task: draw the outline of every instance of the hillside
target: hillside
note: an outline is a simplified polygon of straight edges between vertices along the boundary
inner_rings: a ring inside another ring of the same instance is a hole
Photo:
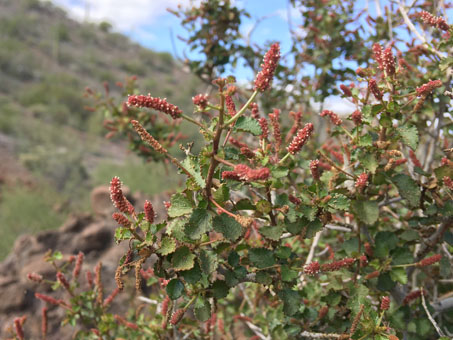
[[[111,32],[108,24],[79,23],[69,18],[64,11],[47,2],[32,0],[0,0],[0,157],[8,163],[0,168],[0,225],[5,236],[1,242],[0,259],[9,251],[9,246],[18,234],[57,227],[70,211],[88,209],[88,193],[93,186],[108,181],[114,173],[126,178],[133,191],[139,189],[152,193],[171,187],[173,183],[151,183],[145,179],[164,172],[163,168],[143,164],[128,153],[126,144],[120,140],[108,141],[103,138],[102,115],[84,110],[85,106],[91,104],[83,96],[84,89],[88,87],[101,91],[103,82],[109,83],[112,96],[118,96],[116,81],[122,81],[128,76],[137,75],[140,89],[158,96],[171,98],[172,102],[184,109],[190,110],[190,99],[199,85],[197,79],[182,70],[181,66],[167,53],[157,53],[144,48],[120,34]]]

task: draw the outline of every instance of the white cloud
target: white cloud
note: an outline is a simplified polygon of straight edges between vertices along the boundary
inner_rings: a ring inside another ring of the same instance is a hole
[[[126,1],[122,0],[51,0],[55,3],[65,8],[72,17],[80,20],[86,18],[87,14],[90,21],[110,21],[119,31],[127,31],[145,25],[156,23],[159,18],[168,13],[166,8],[174,8],[179,4],[185,5],[189,4],[189,0],[130,0]]]
[[[292,6],[290,6],[289,11],[290,18],[291,20],[300,19],[301,17],[301,10],[305,10],[305,7],[303,6],[299,6],[299,8],[296,8]],[[286,8],[280,8],[275,12],[282,20],[287,21],[288,21],[288,9]]]

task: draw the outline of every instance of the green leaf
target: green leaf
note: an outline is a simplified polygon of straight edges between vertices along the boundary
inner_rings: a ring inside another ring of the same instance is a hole
[[[448,177],[453,178],[453,167],[451,167],[448,165],[444,165],[435,169],[434,172],[438,181],[443,181],[443,177],[447,176]]]
[[[270,274],[268,272],[264,271],[258,271],[256,274],[256,282],[260,284],[268,286],[269,285],[272,283],[272,278]]]
[[[316,234],[317,232],[321,230],[323,226],[322,222],[318,219],[313,220],[315,221],[309,222],[309,224],[307,226],[307,231],[305,237],[308,239],[313,238]]]
[[[172,257],[172,265],[174,270],[177,271],[189,270],[189,269],[193,268],[194,264],[195,255],[191,253],[189,248],[187,246],[183,246],[183,247],[178,248],[175,252]]]
[[[184,285],[180,280],[176,279],[172,279],[168,284],[166,288],[167,295],[168,295],[170,299],[175,300],[182,296],[182,294],[184,290]]]
[[[378,203],[375,201],[356,200],[352,202],[352,206],[353,210],[360,220],[365,223],[370,225],[375,223],[377,220],[379,216],[379,210]]]
[[[225,184],[221,184],[219,188],[213,193],[213,196],[216,202],[220,203],[224,203],[226,201],[230,199],[229,189]]]
[[[217,269],[218,264],[218,260],[216,255],[214,252],[206,250],[202,250],[198,258],[202,272],[206,274],[207,275],[209,275]]]
[[[115,239],[116,243],[120,243],[123,240],[127,240],[132,238],[132,234],[129,229],[129,228],[122,227],[118,227],[115,231]]]
[[[193,211],[192,204],[190,201],[184,194],[178,193],[179,194],[174,194],[171,198],[171,205],[169,209],[168,210],[168,216],[173,218],[176,217],[182,216],[188,214]]]
[[[215,217],[213,221],[214,230],[223,234],[225,238],[233,242],[234,242],[242,235],[243,229],[242,225],[238,223],[235,219],[225,214],[223,214]]]
[[[240,257],[238,253],[235,251],[231,251],[228,257],[228,262],[231,266],[235,267],[239,265],[240,261]]]
[[[186,282],[190,284],[194,284],[198,282],[201,278],[202,277],[201,270],[199,264],[195,262],[193,268],[189,270],[184,271],[180,271],[179,274],[182,275],[182,276]]]
[[[287,265],[282,265],[281,268],[281,275],[282,281],[286,282],[290,282],[297,278],[298,276],[298,272],[290,269]]]
[[[328,205],[333,208],[337,210],[348,210],[350,205],[350,199],[345,196],[346,195],[336,193],[334,194],[333,194],[331,199],[329,200]]]
[[[375,237],[375,244],[374,255],[379,258],[385,258],[389,256],[389,252],[397,246],[398,240],[397,236],[392,232],[388,231],[381,231],[383,232],[378,232]]]
[[[201,236],[212,229],[212,217],[206,209],[198,208],[193,211],[188,223],[185,227],[185,233],[189,238],[193,240],[197,240],[201,238]]]
[[[272,251],[265,248],[253,248],[249,250],[249,259],[251,264],[256,267],[261,269],[264,268],[272,266],[275,264],[275,260]]]
[[[292,316],[297,313],[298,309],[301,304],[301,300],[300,296],[298,292],[290,289],[285,289],[283,290],[278,292],[279,299],[280,298],[283,302],[283,310],[284,314],[288,316]]]
[[[174,252],[176,248],[176,244],[175,240],[169,237],[165,237],[161,240],[161,244],[160,247],[157,251],[158,254],[164,255],[164,256]]]
[[[283,233],[283,227],[279,226],[264,226],[259,229],[259,233],[265,237],[272,240],[277,241]]]
[[[211,287],[212,291],[212,295],[217,299],[219,299],[223,298],[227,296],[229,292],[229,288],[225,281],[221,280],[218,280],[214,282]]]
[[[406,284],[408,280],[407,278],[406,271],[404,268],[393,268],[390,272],[390,276],[392,280],[398,282],[402,284]]]
[[[391,180],[396,186],[402,198],[406,199],[411,207],[415,208],[419,206],[420,202],[421,194],[420,188],[416,182],[412,178],[407,175],[403,174],[398,174],[393,176]]]
[[[182,161],[182,164],[186,170],[190,173],[197,184],[202,189],[206,187],[206,182],[204,178],[202,176],[200,171],[199,164],[195,158],[191,156],[188,156],[187,158]]]
[[[211,306],[208,300],[200,298],[199,297],[195,304],[194,309],[195,316],[199,321],[204,322],[208,320],[211,316]]]
[[[379,164],[379,163],[377,160],[375,155],[371,153],[367,153],[361,157],[360,160],[362,164],[370,173],[375,174],[377,168]]]
[[[366,308],[370,303],[370,299],[368,297],[369,293],[369,289],[364,285],[360,284],[356,285],[352,285],[350,289],[350,293],[349,295],[350,297],[347,303],[347,307],[352,310],[353,314],[355,315],[359,312],[360,308],[360,305],[364,304]]]
[[[358,146],[362,147],[371,146],[373,145],[373,140],[371,135],[367,134],[362,136],[359,138]]]
[[[185,218],[178,218],[170,221],[167,226],[166,233],[170,236],[174,237],[176,240],[181,241],[185,241],[188,239],[187,238],[184,231],[185,230],[185,226],[188,221],[188,217],[183,217]]]
[[[414,126],[402,126],[397,128],[398,133],[399,133],[403,140],[404,144],[408,145],[411,149],[415,151],[418,145],[419,140],[419,136],[417,128]]]
[[[252,133],[253,135],[257,136],[262,134],[262,130],[260,125],[257,120],[250,117],[242,116],[238,118],[234,127],[234,131],[240,131]]]

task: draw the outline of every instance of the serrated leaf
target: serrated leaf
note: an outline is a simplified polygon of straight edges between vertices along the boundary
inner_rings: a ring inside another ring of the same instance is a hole
[[[350,205],[350,199],[345,196],[346,195],[336,193],[334,194],[333,194],[331,199],[329,200],[328,205],[333,208],[339,210],[348,210]]]
[[[191,156],[188,156],[187,158],[182,161],[182,164],[186,170],[190,173],[197,184],[202,189],[206,187],[206,183],[205,179],[201,175],[198,162]]]
[[[202,250],[198,258],[199,260],[200,267],[203,273],[207,275],[209,275],[217,269],[218,261],[216,254],[214,252],[206,250]]]
[[[379,211],[378,202],[374,201],[354,200],[356,201],[352,201],[352,207],[354,211],[357,215],[360,220],[365,223],[370,225],[375,223],[377,220],[379,216]]]
[[[256,267],[260,269],[273,266],[275,263],[275,261],[273,253],[271,250],[264,248],[253,248],[249,250],[249,259],[251,264]]]
[[[411,207],[415,208],[419,206],[420,202],[421,194],[420,188],[417,184],[412,178],[407,175],[403,174],[398,174],[393,176],[391,180],[396,186],[402,198],[406,199]]]
[[[238,223],[235,219],[225,214],[216,216],[213,220],[214,230],[223,234],[225,238],[233,242],[235,241],[242,235],[243,229],[242,225]]]
[[[199,321],[204,322],[208,320],[211,316],[211,306],[208,300],[199,298],[197,302],[195,303],[194,310],[195,316]]]
[[[185,227],[185,233],[189,238],[193,240],[197,240],[201,238],[201,236],[212,229],[212,216],[206,209],[198,208],[193,211],[188,223]]]
[[[359,311],[362,304],[366,306],[370,305],[370,300],[368,297],[369,293],[369,289],[365,286],[361,284],[360,284],[356,286],[352,286],[350,289],[349,299],[347,303],[348,308],[352,310],[353,314],[356,315]]]
[[[264,226],[259,229],[259,233],[268,239],[276,241],[280,239],[280,237],[283,233],[283,227],[279,226]]]
[[[186,282],[190,284],[194,284],[198,282],[201,278],[202,276],[200,266],[195,261],[193,268],[192,268],[189,270],[184,271],[180,271],[179,274],[182,275],[182,276]]]
[[[375,174],[377,168],[379,164],[379,163],[377,160],[375,155],[371,153],[367,153],[360,158],[361,163],[370,173]]]
[[[419,136],[417,128],[414,126],[402,126],[397,128],[398,133],[399,133],[403,140],[404,144],[408,145],[411,149],[415,151],[418,145],[419,140]]]
[[[184,285],[180,280],[176,279],[172,279],[168,284],[166,287],[166,292],[170,299],[175,300],[179,298],[182,294],[184,290]]]
[[[161,240],[161,244],[157,252],[158,253],[164,256],[174,252],[176,248],[176,244],[175,240],[169,237],[165,237]]]
[[[227,296],[229,292],[229,288],[225,281],[221,280],[218,280],[214,282],[211,287],[212,291],[212,295],[217,299],[219,299],[223,298]]]
[[[189,248],[187,246],[183,246],[183,247],[178,248],[175,252],[172,257],[172,266],[175,271],[179,271],[188,270],[192,268],[193,268],[194,264],[195,255],[191,253]]]
[[[167,226],[166,233],[170,236],[174,238],[179,241],[184,241],[188,240],[184,232],[184,228],[188,221],[188,217],[183,217],[185,218],[181,218],[175,219],[169,222]]]
[[[290,282],[297,278],[298,276],[298,272],[290,269],[287,265],[282,265],[281,268],[281,275],[282,281],[286,282]]]
[[[368,134],[367,134],[360,137],[358,142],[358,146],[364,147],[368,146],[372,146],[373,144],[372,136]]]
[[[308,239],[313,238],[319,230],[321,230],[323,226],[322,222],[318,219],[314,219],[316,220],[309,222],[307,226],[307,230],[305,236]]]
[[[250,117],[242,116],[238,118],[234,127],[234,131],[240,131],[252,133],[253,135],[257,136],[262,134],[262,130],[260,125],[256,119]]]
[[[398,242],[398,240],[397,236],[393,233],[389,231],[381,231],[383,232],[378,232],[375,237],[375,244],[374,255],[379,258],[386,258],[389,254],[390,250],[394,249],[396,246]]]
[[[402,284],[406,284],[408,280],[407,277],[406,270],[403,268],[393,268],[390,272],[390,276],[392,280],[398,282]]]
[[[283,310],[284,314],[288,316],[292,316],[297,313],[298,309],[301,304],[301,300],[300,296],[298,292],[290,289],[285,289],[277,293],[279,297],[283,302]]]
[[[168,216],[173,218],[176,217],[182,216],[188,214],[193,211],[192,204],[188,198],[184,195],[180,193],[177,194],[174,194],[171,198],[171,205],[169,209],[168,210]]]
[[[451,167],[448,165],[444,165],[435,169],[434,172],[438,181],[443,181],[443,177],[447,176],[448,177],[453,178],[453,167]]]
[[[230,199],[229,188],[224,184],[222,184],[213,194],[214,200],[219,203],[222,203]]]

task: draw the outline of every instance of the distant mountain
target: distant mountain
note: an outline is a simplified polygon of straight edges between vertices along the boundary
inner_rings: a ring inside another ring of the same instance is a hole
[[[108,82],[112,95],[117,95],[115,83],[133,75],[138,76],[138,84],[143,91],[167,99],[184,109],[191,110],[191,98],[201,83],[193,76],[182,70],[182,66],[167,53],[156,53],[133,42],[122,34],[111,32],[108,24],[79,23],[69,18],[63,10],[50,3],[36,0],[0,0],[0,156],[8,154],[9,159],[15,159],[18,166],[7,167],[8,171],[0,174],[0,225],[3,230],[12,229],[14,234],[57,226],[68,211],[76,208],[85,208],[84,200],[93,185],[109,176],[110,163],[122,164],[127,156],[127,145],[103,140],[102,116],[85,110],[84,106],[89,104],[83,94],[85,87],[101,90],[103,82]],[[51,211],[49,218],[30,226],[34,216],[46,208]],[[23,204],[21,216],[13,216],[13,208],[27,200],[30,204]],[[123,168],[142,167],[138,163]],[[147,175],[148,168],[139,172]],[[161,181],[155,190],[163,187]]]

